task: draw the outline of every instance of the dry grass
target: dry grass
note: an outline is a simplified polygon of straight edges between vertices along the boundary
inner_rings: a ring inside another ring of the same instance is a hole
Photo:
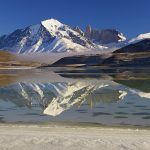
[[[117,60],[127,60],[125,59],[130,60],[137,58],[145,58],[150,57],[150,52],[138,52],[136,53],[115,53],[115,55],[114,55]]]
[[[17,78],[13,75],[5,74],[0,74],[0,87],[6,86],[14,82],[14,79]]]
[[[41,64],[37,62],[32,62],[32,60],[28,61],[24,60],[20,60],[15,54],[5,51],[0,51],[0,68],[18,67],[22,66],[23,68],[23,66],[28,67],[36,67],[41,66]]]

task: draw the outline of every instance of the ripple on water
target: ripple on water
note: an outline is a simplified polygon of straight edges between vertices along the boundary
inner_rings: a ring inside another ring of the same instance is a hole
[[[145,116],[143,117],[141,118],[143,119],[150,119],[150,116]]]
[[[150,113],[146,112],[141,112],[137,113],[132,113],[132,115],[150,115]]]
[[[146,108],[148,106],[142,105],[136,105],[133,107],[142,108]]]
[[[95,117],[101,115],[113,115],[111,113],[101,112],[94,112],[93,115]]]
[[[115,112],[115,114],[126,115],[128,115],[128,113],[124,112]]]
[[[127,116],[114,116],[114,118],[122,119],[129,118]]]

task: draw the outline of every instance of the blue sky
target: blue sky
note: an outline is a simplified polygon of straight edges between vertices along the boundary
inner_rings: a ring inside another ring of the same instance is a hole
[[[11,32],[16,29],[25,27],[29,25],[38,23],[43,20],[50,18],[54,18],[60,21],[73,27],[73,26],[77,25],[84,29],[85,29],[86,24],[90,24],[94,28],[115,28],[124,33],[129,38],[133,37],[141,33],[150,32],[150,13],[149,9],[150,5],[150,0],[0,0],[0,35]]]

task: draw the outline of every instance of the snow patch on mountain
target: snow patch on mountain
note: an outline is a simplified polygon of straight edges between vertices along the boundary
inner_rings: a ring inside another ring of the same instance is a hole
[[[134,38],[133,38],[130,40],[129,41],[130,45],[132,43],[134,43],[138,42],[144,39],[150,39],[150,33],[144,33],[146,34],[141,34]]]
[[[52,36],[57,36],[55,35],[59,34],[59,28],[62,27],[62,28],[66,26],[64,25],[58,21],[54,19],[49,19],[47,20],[41,22],[41,23],[47,30]]]
[[[118,34],[119,39],[120,38],[119,42],[127,40],[126,37],[122,34],[124,33],[119,33],[121,34]]]

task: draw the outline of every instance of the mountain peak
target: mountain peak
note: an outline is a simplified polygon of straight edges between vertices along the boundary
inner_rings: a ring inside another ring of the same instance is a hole
[[[57,31],[59,27],[63,26],[63,24],[57,20],[52,18],[50,19],[48,19],[41,22],[41,23],[47,30],[47,31],[51,32],[49,33],[56,32]]]
[[[141,34],[137,36],[137,39],[140,39],[138,40],[143,39],[149,39],[150,37],[150,33],[144,33],[146,34]]]
[[[91,38],[90,37],[92,30],[90,25],[89,23],[86,27],[85,35],[87,38]]]
[[[131,39],[129,42],[130,43],[135,43],[142,40],[146,39],[150,39],[150,31],[149,33],[141,34],[136,37]]]
[[[97,44],[97,43],[102,44],[119,43],[117,42],[125,41],[126,39],[126,38],[122,33],[115,29],[92,29],[90,25],[87,25],[85,33],[85,37],[92,41],[93,42]]]
[[[62,24],[62,23],[55,19],[51,18],[52,19],[48,19],[41,22],[42,25],[47,26],[61,26]]]

